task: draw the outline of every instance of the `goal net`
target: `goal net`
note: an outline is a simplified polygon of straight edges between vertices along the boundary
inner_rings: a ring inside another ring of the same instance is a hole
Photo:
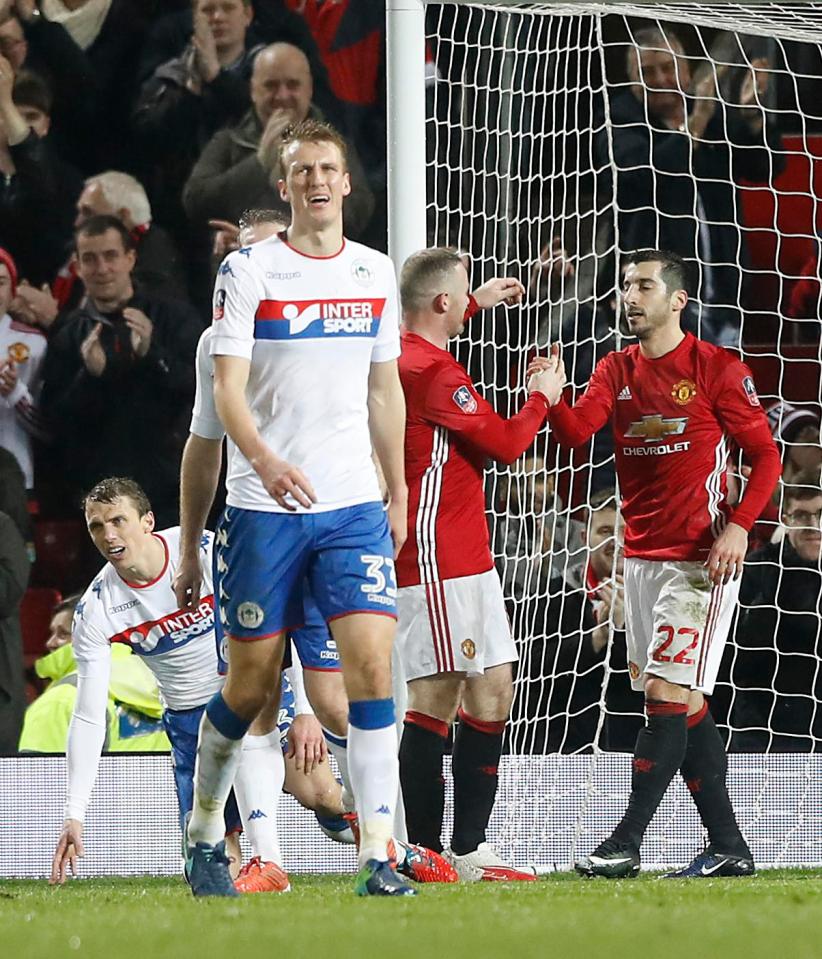
[[[473,285],[502,274],[518,276],[529,290],[523,305],[477,314],[456,347],[475,382],[503,415],[512,415],[523,402],[523,372],[531,356],[559,340],[574,393],[582,391],[598,358],[627,343],[616,303],[622,253],[658,245],[682,253],[693,268],[687,326],[714,343],[737,349],[750,366],[784,452],[786,479],[819,469],[820,360],[819,199],[822,194],[822,3],[431,3],[426,4],[426,46],[432,62],[426,90],[427,242],[457,247],[470,255]],[[618,818],[628,792],[630,750],[643,720],[641,695],[630,693],[619,594],[619,521],[615,507],[612,444],[607,431],[572,455],[540,442],[511,469],[490,467],[487,475],[488,507],[494,549],[521,657],[494,838],[515,860],[562,867],[603,839]],[[755,531],[738,620],[727,647],[711,709],[731,753],[730,786],[742,827],[760,864],[822,864],[822,690],[818,505],[814,496],[793,505],[794,520],[782,525],[787,506],[778,497]],[[645,859],[660,864],[687,862],[702,840],[692,802],[678,780],[651,827]],[[742,467],[737,453],[727,464],[734,474]]]

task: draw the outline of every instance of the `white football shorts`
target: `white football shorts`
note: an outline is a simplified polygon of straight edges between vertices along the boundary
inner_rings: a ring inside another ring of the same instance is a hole
[[[481,675],[487,668],[518,660],[505,607],[500,581],[495,568],[484,573],[427,584],[405,587],[398,590],[397,607],[398,619],[396,643],[407,681],[441,673],[463,672],[469,675]]]
[[[710,583],[707,570],[700,562],[658,561],[626,558],[624,568],[626,639],[632,689],[642,691],[646,673],[709,695],[713,690],[739,595],[740,579],[714,586]]]

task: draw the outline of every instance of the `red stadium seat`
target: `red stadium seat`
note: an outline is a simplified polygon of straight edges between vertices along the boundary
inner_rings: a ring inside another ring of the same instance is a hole
[[[82,520],[37,520],[34,527],[34,536],[36,560],[32,573],[31,583],[36,586],[57,588],[65,595],[83,589],[100,563],[89,559],[89,539]]]
[[[20,607],[20,620],[23,642],[24,662],[27,669],[34,661],[45,654],[52,611],[62,598],[61,593],[55,589],[42,587],[30,587],[24,594]]]

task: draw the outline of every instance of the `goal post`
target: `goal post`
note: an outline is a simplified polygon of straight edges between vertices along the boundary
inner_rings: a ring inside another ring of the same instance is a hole
[[[506,416],[523,402],[522,374],[529,357],[559,340],[575,395],[583,389],[598,358],[624,343],[616,296],[621,255],[641,245],[680,249],[694,268],[694,297],[685,320],[695,332],[738,351],[751,367],[775,429],[799,463],[813,460],[820,438],[791,427],[798,409],[809,426],[820,419],[820,231],[822,223],[822,3],[664,3],[387,0],[390,253],[398,270],[407,254],[428,244],[455,246],[471,254],[473,285],[499,275],[517,275],[529,289],[523,306],[477,314],[455,347],[481,391]],[[490,466],[486,480],[492,541],[521,656],[501,793],[492,824],[495,839],[514,860],[562,867],[600,841],[617,819],[626,795],[629,741],[642,721],[640,698],[628,695],[628,668],[613,611],[607,618],[607,645],[594,651],[579,570],[587,561],[591,502],[612,484],[612,447],[606,435],[571,455],[540,441],[511,470]],[[712,707],[731,754],[731,793],[756,857],[762,865],[822,865],[822,787],[818,777],[822,738],[822,642],[807,623],[816,614],[779,605],[785,569],[766,556],[778,585],[776,597],[747,597],[729,643]],[[648,832],[649,861],[662,865],[686,861],[703,840],[687,794],[677,782]],[[681,128],[660,125],[664,104],[666,55],[678,73],[685,105]],[[761,542],[789,537],[777,503],[756,530]],[[754,637],[744,632],[765,606],[772,612],[773,634]],[[639,47],[659,54],[657,63],[640,69]],[[783,645],[795,626],[804,646]]]

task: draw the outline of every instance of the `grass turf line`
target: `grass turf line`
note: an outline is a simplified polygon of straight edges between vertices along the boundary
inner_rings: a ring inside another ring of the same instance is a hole
[[[450,959],[545,956],[560,959],[598,954],[613,959],[664,954],[665,959],[760,959],[777,959],[789,952],[791,959],[818,959],[822,954],[822,870],[768,871],[750,879],[725,880],[661,881],[651,873],[627,881],[583,880],[571,874],[553,874],[537,883],[426,885],[415,899],[393,900],[359,899],[352,895],[352,876],[292,875],[291,894],[247,896],[239,900],[194,900],[180,878],[78,879],[61,888],[50,888],[45,881],[0,881],[0,925],[4,955],[18,959],[78,956],[93,959],[220,959],[268,959],[313,957],[334,959],[409,952]]]

